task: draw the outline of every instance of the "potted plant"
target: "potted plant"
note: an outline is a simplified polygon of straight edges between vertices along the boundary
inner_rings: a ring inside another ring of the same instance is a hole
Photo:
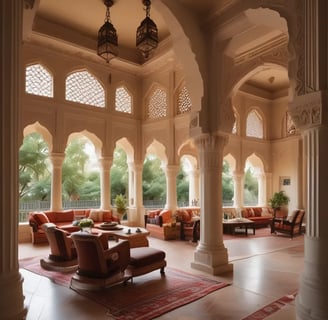
[[[94,221],[92,219],[88,218],[84,218],[80,220],[78,226],[79,224],[79,226],[82,230],[90,233],[91,231],[91,229],[94,225]]]
[[[120,220],[126,212],[127,208],[127,200],[125,196],[121,194],[117,194],[115,198],[115,204],[117,212],[118,216],[119,214]]]
[[[273,208],[274,212],[274,216],[276,212],[276,211],[280,209],[281,209],[281,207],[288,205],[290,198],[286,195],[284,191],[278,191],[280,192],[275,192],[272,197],[268,202],[270,207]]]

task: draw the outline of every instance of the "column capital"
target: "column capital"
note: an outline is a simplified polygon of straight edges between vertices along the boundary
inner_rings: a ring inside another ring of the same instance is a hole
[[[204,134],[194,138],[195,143],[199,148],[201,150],[209,150],[207,151],[213,150],[217,150],[221,147],[223,151],[224,146],[227,144],[228,140],[228,135],[221,133],[217,134]]]
[[[65,159],[65,153],[50,153],[49,155],[49,159],[50,159],[53,166],[54,167],[61,167],[61,166]]]
[[[180,166],[179,168],[179,165],[175,165],[167,164],[168,165],[164,166],[165,171],[168,173],[176,174],[179,170]]]
[[[328,121],[327,116],[324,115],[322,111],[324,106],[325,108],[328,104],[328,91],[318,91],[295,97],[294,101],[289,105],[289,111],[292,118],[297,128],[303,131],[311,128],[316,127],[323,125],[327,125]]]
[[[113,158],[111,157],[102,157],[104,158],[100,158],[98,161],[101,166],[103,170],[110,170],[113,160]]]
[[[237,170],[233,171],[233,178],[238,179],[242,178],[244,175],[245,174],[244,171],[235,171]]]

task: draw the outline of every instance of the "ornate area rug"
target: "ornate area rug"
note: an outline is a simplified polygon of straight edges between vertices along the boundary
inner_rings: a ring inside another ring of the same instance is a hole
[[[286,306],[291,303],[294,302],[297,292],[293,293],[295,294],[292,294],[284,296],[277,300],[265,306],[259,310],[248,316],[242,319],[243,320],[262,320],[278,311]]]
[[[78,293],[108,308],[108,314],[109,318],[123,320],[146,320],[155,318],[170,311],[199,299],[210,293],[230,285],[229,284],[206,278],[202,276],[189,274],[172,268],[167,267],[165,270],[165,276],[161,276],[159,270],[154,271],[148,274],[134,278],[133,282],[128,281],[127,285],[119,284],[103,290],[97,291],[77,290]],[[73,273],[64,273],[49,271],[42,269],[39,263],[40,258],[32,258],[20,260],[20,267],[30,271],[49,278],[56,283],[64,286],[69,287],[71,277]]]

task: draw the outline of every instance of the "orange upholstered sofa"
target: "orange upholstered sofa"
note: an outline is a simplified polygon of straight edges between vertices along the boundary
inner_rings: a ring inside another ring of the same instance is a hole
[[[269,207],[243,207],[239,209],[228,207],[224,207],[223,210],[223,218],[226,219],[238,218],[239,217],[246,218],[255,222],[255,227],[265,227],[270,225],[273,217],[273,209]]]
[[[90,218],[94,221],[95,225],[100,224],[104,222],[111,222],[113,221],[120,222],[118,217],[114,216],[111,210],[87,209],[72,209],[74,210],[54,211],[32,212],[29,213],[29,225],[31,226],[32,240],[32,244],[41,243],[47,243],[48,241],[46,235],[44,231],[41,227],[44,223],[54,223],[57,227],[66,231],[71,232],[79,231],[80,229],[77,225],[73,223],[73,222],[83,218]]]
[[[160,209],[150,210],[144,215],[145,228],[150,232],[150,236],[164,240],[171,240],[175,239],[179,237],[180,231],[180,226],[176,222],[175,217],[173,214],[172,210]]]
[[[196,207],[181,207],[174,211],[163,209],[149,210],[145,216],[145,228],[150,232],[150,236],[158,238],[164,240],[185,239],[185,237],[192,233],[192,226],[188,224],[192,221],[192,217],[200,214],[200,208]],[[186,230],[180,229],[182,228]],[[188,231],[187,229],[191,229]]]

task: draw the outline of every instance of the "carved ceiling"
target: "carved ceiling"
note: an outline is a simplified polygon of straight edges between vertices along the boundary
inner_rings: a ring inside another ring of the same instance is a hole
[[[88,52],[95,52],[98,30],[104,22],[106,8],[102,0],[38,0],[33,3],[35,12],[33,18],[31,39],[37,42],[40,41],[47,42],[52,45],[54,43],[73,47],[77,50]],[[117,31],[119,46],[119,55],[121,59],[138,66],[144,61],[135,46],[136,29],[145,16],[145,11],[142,4],[142,0],[114,0],[114,4],[110,10],[111,20]],[[281,36],[281,30],[269,28],[266,24],[267,16],[263,16],[262,20],[255,12],[249,11],[237,20],[239,28],[244,27],[235,36],[236,41],[243,43],[240,47],[234,42],[231,47],[235,59],[242,59],[256,49],[260,40],[267,43]],[[288,80],[287,71],[271,68],[266,68],[253,76],[246,84],[270,93],[288,88]],[[200,15],[212,14],[214,9],[218,15],[236,4],[237,0],[204,0],[200,1],[190,0],[176,0],[184,7]],[[149,14],[158,26],[160,46],[165,47],[171,46],[169,29],[160,12],[153,5]],[[230,26],[229,32],[234,28]],[[252,31],[247,33],[246,29]]]

